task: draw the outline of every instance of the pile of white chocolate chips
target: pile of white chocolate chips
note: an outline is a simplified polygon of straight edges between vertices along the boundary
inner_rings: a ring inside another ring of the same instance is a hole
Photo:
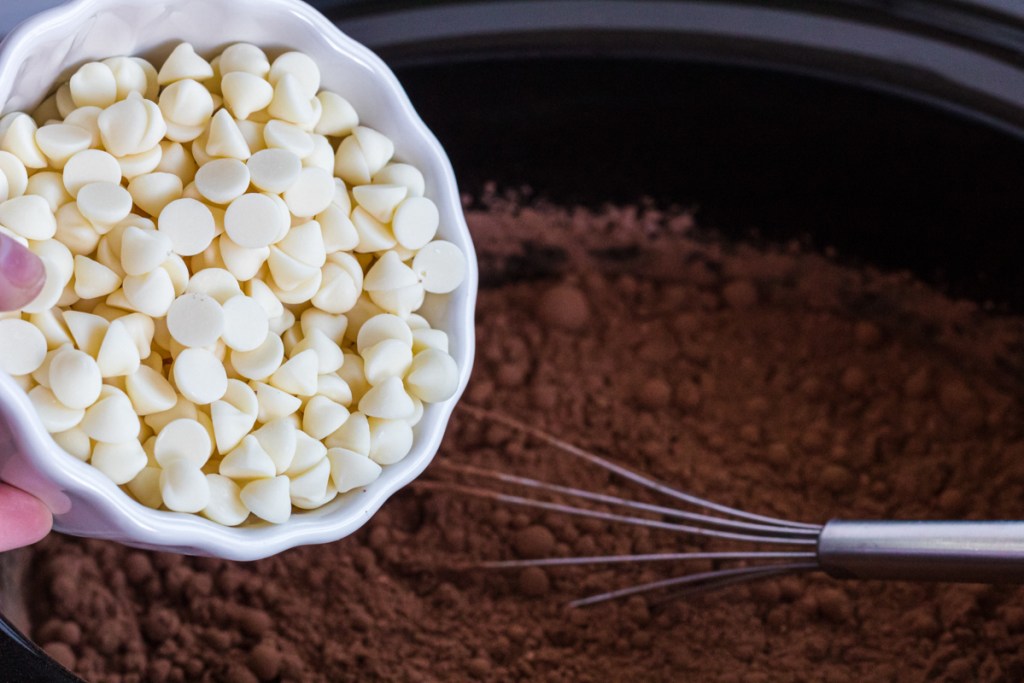
[[[451,293],[464,280],[466,257],[453,243],[435,239],[440,217],[417,168],[393,160],[394,144],[384,134],[359,124],[358,114],[343,96],[320,89],[320,72],[312,58],[295,51],[272,60],[257,46],[236,43],[209,62],[182,42],[158,69],[139,57],[117,57],[84,65],[31,115],[13,112],[0,119],[0,229],[42,258],[48,276],[42,293],[22,311],[0,315],[0,368],[14,376],[27,393],[45,427],[68,453],[93,465],[145,506],[194,513],[231,527],[256,518],[277,524],[288,520],[294,507],[311,510],[373,480],[409,453],[424,404],[446,400],[456,391],[460,370],[448,352],[448,336],[417,313],[427,295]]]

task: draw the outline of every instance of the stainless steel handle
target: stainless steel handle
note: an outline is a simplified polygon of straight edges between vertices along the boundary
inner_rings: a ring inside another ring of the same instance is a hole
[[[837,578],[920,580],[971,583],[1024,583],[1024,521],[886,521],[832,520],[824,526],[818,540],[818,559],[822,570]]]

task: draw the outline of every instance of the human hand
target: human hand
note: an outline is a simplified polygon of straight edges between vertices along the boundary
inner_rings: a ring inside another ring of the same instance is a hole
[[[0,552],[34,543],[50,532],[53,517],[48,509],[40,500],[16,488],[0,483]],[[0,234],[0,311],[16,310],[31,302],[42,288],[45,277],[45,273],[42,262],[28,250],[6,235]]]

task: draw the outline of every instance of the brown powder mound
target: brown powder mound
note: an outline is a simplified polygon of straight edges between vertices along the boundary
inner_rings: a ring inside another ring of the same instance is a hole
[[[767,250],[722,244],[696,235],[690,215],[633,206],[602,210],[525,207],[491,196],[468,216],[480,252],[483,283],[478,312],[479,356],[466,401],[512,416],[702,496],[765,514],[813,522],[836,517],[1019,518],[1024,497],[1024,427],[1020,319],[987,317],[974,304],[951,301],[906,276],[851,269],[794,248]],[[399,493],[362,531],[336,544],[297,549],[251,564],[135,551],[110,543],[53,536],[37,547],[33,571],[34,638],[84,677],[98,681],[572,680],[865,681],[1008,681],[1024,679],[1024,592],[1008,587],[836,581],[817,574],[783,578],[660,605],[655,594],[572,611],[565,602],[597,592],[711,567],[670,563],[526,570],[458,570],[464,560],[631,553],[724,547],[661,531],[606,523],[414,488]],[[458,411],[429,478],[452,478],[440,462],[471,464],[667,504],[517,432]]]

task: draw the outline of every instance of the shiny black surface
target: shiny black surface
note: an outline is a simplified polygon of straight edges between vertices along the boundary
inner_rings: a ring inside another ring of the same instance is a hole
[[[801,238],[818,247],[836,247],[843,259],[894,269],[907,268],[954,293],[1024,309],[1024,270],[1018,265],[1024,250],[1024,142],[976,121],[897,96],[808,77],[734,66],[650,60],[536,58],[436,64],[393,64],[419,112],[449,152],[462,190],[475,194],[487,180],[512,188],[527,184],[542,198],[595,205],[651,197],[661,204],[697,205],[700,223],[734,237],[759,237],[773,242]]]
[[[66,670],[46,655],[43,651],[30,641],[5,619],[0,614],[0,682],[50,683],[72,683],[79,682],[82,680]]]

